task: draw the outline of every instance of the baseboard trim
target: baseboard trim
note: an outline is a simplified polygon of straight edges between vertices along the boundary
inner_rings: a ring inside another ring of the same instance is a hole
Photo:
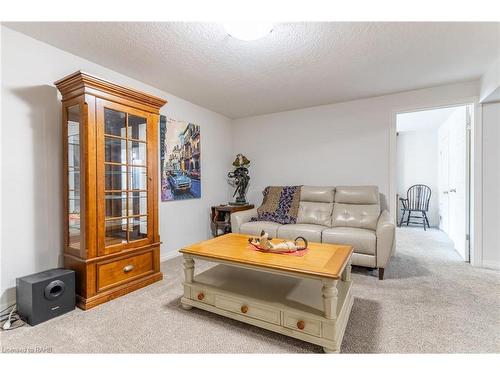
[[[498,262],[484,261],[483,259],[482,266],[484,268],[498,270],[500,270],[500,262]]]
[[[160,263],[162,263],[169,260],[181,255],[176,251],[172,251],[174,252],[168,252],[165,254],[161,254],[160,257]]]

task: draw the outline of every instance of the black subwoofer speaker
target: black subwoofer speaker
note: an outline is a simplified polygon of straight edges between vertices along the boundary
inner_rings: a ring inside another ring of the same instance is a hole
[[[40,323],[75,309],[75,273],[71,270],[58,268],[30,275],[16,279],[16,300],[18,313],[22,319],[32,326]]]

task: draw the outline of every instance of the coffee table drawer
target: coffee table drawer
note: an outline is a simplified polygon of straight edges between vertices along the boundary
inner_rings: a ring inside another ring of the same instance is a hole
[[[215,306],[222,309],[268,322],[276,324],[280,324],[280,311],[252,302],[245,301],[244,299],[240,299],[233,297],[225,296],[217,294],[215,297]]]
[[[212,305],[214,305],[214,294],[211,292],[199,287],[192,287],[191,290],[191,299]]]
[[[314,336],[321,337],[321,323],[319,320],[315,320],[310,318],[305,318],[299,314],[285,311],[284,316],[283,326],[297,331],[306,333]]]

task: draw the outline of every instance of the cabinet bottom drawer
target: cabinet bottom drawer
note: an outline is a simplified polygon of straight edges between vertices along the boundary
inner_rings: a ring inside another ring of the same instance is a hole
[[[131,256],[117,260],[111,260],[97,264],[97,287],[98,291],[101,291],[139,277],[147,275],[154,272],[153,250],[137,255]]]

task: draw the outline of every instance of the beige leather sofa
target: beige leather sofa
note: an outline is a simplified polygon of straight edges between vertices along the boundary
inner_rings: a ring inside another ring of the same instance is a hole
[[[257,217],[257,209],[236,212],[231,215],[232,232],[248,234],[258,237],[263,229],[272,237],[288,239],[294,239],[300,235],[311,242],[319,242],[337,244],[348,244],[354,246],[354,252],[351,264],[379,269],[379,279],[383,280],[385,267],[394,252],[395,244],[395,225],[387,210],[381,210],[379,190],[376,186],[345,186],[329,187],[303,186],[301,192],[299,210],[296,224],[282,224],[266,221],[251,221],[251,217]]]

